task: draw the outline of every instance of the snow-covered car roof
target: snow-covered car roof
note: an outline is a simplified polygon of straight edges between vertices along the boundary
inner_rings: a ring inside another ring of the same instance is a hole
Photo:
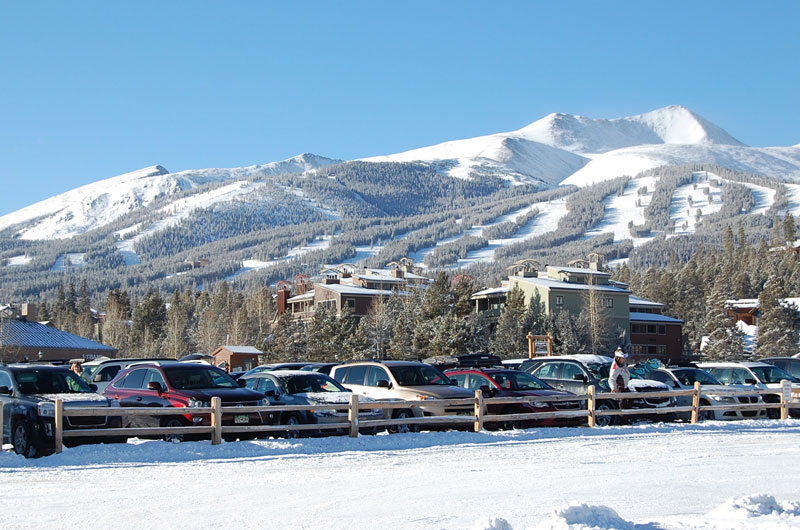
[[[774,365],[764,362],[756,361],[751,362],[706,362],[698,363],[698,368],[711,367],[743,367],[747,368],[751,367],[774,366]]]
[[[613,359],[607,356],[590,354],[575,354],[571,355],[562,355],[556,356],[536,357],[532,360],[548,360],[552,359],[567,360],[574,360],[585,363],[592,363],[609,364],[613,363]]]

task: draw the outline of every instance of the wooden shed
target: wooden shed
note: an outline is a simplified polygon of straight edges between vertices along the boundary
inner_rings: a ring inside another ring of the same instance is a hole
[[[248,371],[259,364],[259,357],[263,353],[256,348],[251,346],[244,346],[224,345],[216,349],[212,354],[215,366],[222,366],[230,372]]]

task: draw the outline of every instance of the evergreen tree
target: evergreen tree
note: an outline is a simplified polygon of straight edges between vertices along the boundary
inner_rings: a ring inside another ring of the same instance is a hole
[[[178,291],[179,290],[175,290],[170,301],[170,306],[167,312],[167,322],[165,328],[165,332],[163,346],[165,355],[176,359],[191,352],[189,340],[188,325],[188,316],[186,307]]]
[[[492,353],[503,358],[517,358],[527,351],[527,342],[525,324],[526,309],[524,292],[516,286],[510,290],[504,307],[499,317],[494,338],[491,345]]]
[[[576,320],[566,309],[558,312],[551,324],[554,330],[553,337],[553,348],[555,353],[565,355],[578,353],[582,350],[579,331]]]
[[[796,240],[796,228],[794,219],[792,213],[788,212],[785,217],[783,223],[783,231],[784,239],[787,244],[790,244]]]
[[[702,350],[704,358],[709,360],[726,361],[738,361],[743,358],[744,352],[743,335],[734,324],[734,320],[728,313],[726,302],[730,286],[726,278],[719,276],[716,281],[706,300],[707,313],[704,326],[707,342]]]
[[[781,283],[777,278],[771,277],[765,284],[763,289],[759,296],[758,338],[756,352],[759,357],[775,357],[790,356],[796,354],[797,340],[797,330],[795,326],[795,317],[797,308],[793,306],[787,306],[783,300],[785,296]]]

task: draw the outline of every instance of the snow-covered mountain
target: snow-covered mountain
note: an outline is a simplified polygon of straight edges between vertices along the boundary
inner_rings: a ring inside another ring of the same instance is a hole
[[[525,182],[549,189],[564,183],[585,186],[622,175],[635,175],[642,171],[663,165],[715,164],[740,171],[766,175],[789,181],[800,181],[800,146],[759,148],[746,146],[719,127],[681,106],[670,106],[636,116],[613,119],[596,119],[565,114],[551,114],[516,131],[447,142],[400,153],[363,159],[374,162],[423,162],[450,176],[461,178],[480,178],[484,175],[498,175],[516,184]],[[66,238],[104,226],[126,214],[148,205],[160,197],[167,197],[213,182],[224,182],[230,189],[207,194],[203,207],[231,200],[252,190],[244,181],[253,177],[311,171],[340,161],[309,154],[305,154],[283,161],[232,169],[201,169],[170,173],[162,166],[153,166],[74,189],[0,218],[0,231],[12,227],[16,236],[26,239]]]
[[[595,119],[565,114],[551,114],[519,130],[440,144],[391,155],[368,158],[369,161],[421,161],[447,168],[449,175],[466,178],[490,169],[514,182],[587,185],[622,175],[634,175],[641,171],[660,166],[711,163],[723,165],[736,170],[768,175],[787,180],[800,180],[800,151],[799,147],[755,148],[746,146],[719,127],[681,106],[670,106],[637,116],[614,119]]]
[[[273,175],[311,171],[340,161],[309,154],[304,154],[282,161],[231,169],[217,168],[211,169],[189,170],[173,173],[159,165],[149,167],[92,183],[39,202],[10,214],[0,217],[0,230],[12,227],[18,228],[19,237],[26,239],[43,239],[66,238],[105,226],[124,215],[153,202],[156,198],[173,195],[212,182],[240,181],[257,176],[265,177]],[[229,200],[234,196],[224,193],[219,200]],[[245,186],[240,189],[245,193],[251,190]]]

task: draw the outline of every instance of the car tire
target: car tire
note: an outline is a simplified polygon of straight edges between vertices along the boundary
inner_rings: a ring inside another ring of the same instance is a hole
[[[296,413],[289,413],[285,418],[283,422],[286,425],[290,426],[297,425],[301,425],[302,423],[300,416]],[[288,430],[284,432],[287,439],[298,439],[303,437],[304,431],[296,430]]]
[[[37,456],[37,449],[33,443],[32,436],[32,431],[29,422],[21,419],[13,422],[11,429],[11,440],[15,452],[27,458],[33,458]]]
[[[715,419],[715,415],[714,411],[710,410],[703,410],[702,407],[710,406],[710,403],[706,401],[701,401],[700,404],[701,408],[698,414],[698,422],[710,421]]]
[[[617,417],[613,416],[597,416],[595,419],[595,425],[598,427],[614,426],[617,422]],[[596,408],[597,411],[603,411],[614,410],[614,407],[607,403],[600,403]]]
[[[511,430],[518,429],[522,428],[522,422],[519,420],[506,420],[501,422],[500,428],[503,430]],[[518,413],[512,406],[508,406],[501,410],[501,415],[511,414]]]
[[[169,417],[162,420],[162,427],[168,428],[181,427],[185,426],[185,423],[181,419],[177,418],[169,418]],[[165,434],[164,437],[164,441],[175,443],[179,443],[183,442],[185,438],[183,434]]]
[[[390,427],[390,432],[395,433],[403,434],[404,433],[416,432],[416,426],[411,424],[401,424]],[[414,417],[414,416],[410,409],[400,409],[394,414],[393,419],[406,419]]]

